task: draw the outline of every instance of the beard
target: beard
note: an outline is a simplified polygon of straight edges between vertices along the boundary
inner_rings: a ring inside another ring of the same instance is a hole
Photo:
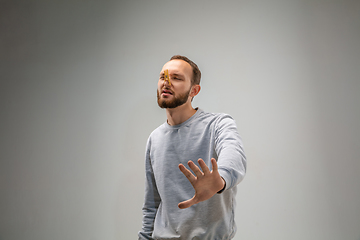
[[[190,90],[187,92],[183,94],[179,94],[177,97],[174,93],[172,100],[162,99],[161,98],[158,89],[157,92],[157,101],[160,108],[175,108],[184,104],[187,102],[191,89],[190,87]]]

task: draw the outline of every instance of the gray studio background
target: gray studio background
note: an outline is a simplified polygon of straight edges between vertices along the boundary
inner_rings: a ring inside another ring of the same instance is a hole
[[[199,1],[15,1],[0,1],[0,158],[0,240],[61,240],[65,239],[120,240],[135,239],[141,226],[144,183],[144,154],[146,141],[150,132],[165,121],[165,112],[156,105],[156,90],[158,75],[163,64],[174,54],[186,55],[198,64],[203,73],[201,93],[194,99],[194,105],[211,112],[227,112],[235,118],[243,140],[248,159],[248,174],[238,188],[236,218],[238,229],[235,239],[273,239],[360,240],[360,234],[360,106],[360,6],[359,1],[341,0],[325,1],[287,0]]]

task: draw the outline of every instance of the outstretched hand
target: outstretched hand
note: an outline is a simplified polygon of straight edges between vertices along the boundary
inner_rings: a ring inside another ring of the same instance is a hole
[[[206,164],[202,159],[198,159],[198,162],[202,170],[202,172],[197,165],[196,165],[191,161],[188,162],[188,165],[193,172],[194,172],[196,176],[193,175],[191,171],[186,168],[183,164],[179,164],[179,168],[181,171],[187,178],[195,189],[195,195],[190,199],[182,202],[177,205],[181,209],[187,208],[193,205],[206,200],[210,198],[223,188],[225,186],[225,182],[218,172],[218,168],[216,160],[213,158],[211,159],[212,167],[212,171],[210,171]]]

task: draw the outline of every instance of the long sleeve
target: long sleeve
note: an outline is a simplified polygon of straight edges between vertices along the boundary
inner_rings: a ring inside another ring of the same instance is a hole
[[[145,199],[144,204],[142,209],[143,213],[142,230],[138,233],[139,239],[153,239],[151,236],[153,231],[154,225],[155,216],[161,200],[159,195],[154,177],[153,169],[152,167],[150,155],[151,143],[150,138],[149,138],[146,149],[145,162],[145,174],[146,178],[145,187]]]
[[[231,116],[224,113],[218,120],[216,126],[215,135],[215,150],[218,157],[218,167],[220,175],[223,177],[226,183],[226,188],[225,190],[235,186],[244,178],[246,170],[246,159],[243,148],[241,139],[238,133],[235,122]]]

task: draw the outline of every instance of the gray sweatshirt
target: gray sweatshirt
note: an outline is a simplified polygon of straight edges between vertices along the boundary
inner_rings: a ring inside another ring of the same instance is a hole
[[[171,126],[165,122],[152,132],[149,137],[146,148],[145,171],[146,175],[145,198],[143,209],[143,226],[138,235],[140,239],[180,239],[184,240],[197,239],[207,239],[211,240],[232,239],[236,231],[236,226],[234,221],[236,186],[244,177],[246,169],[246,162],[241,139],[237,131],[235,123],[230,115],[207,113],[199,109],[191,118],[179,125]],[[187,167],[187,161],[192,160],[196,165],[199,158],[204,160],[211,171],[211,158],[216,158],[219,171],[226,183],[226,189],[220,194],[215,194],[212,198],[194,205],[186,209],[179,209],[177,204],[193,197],[195,192],[191,184],[177,166],[181,163]]]

